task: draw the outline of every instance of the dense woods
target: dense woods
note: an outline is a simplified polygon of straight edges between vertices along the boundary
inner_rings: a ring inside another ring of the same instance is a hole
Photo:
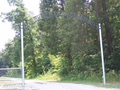
[[[102,69],[100,53],[99,35],[98,30],[88,24],[84,22],[74,18],[66,17],[58,16],[60,17],[53,17],[40,20],[34,24],[31,24],[28,28],[24,28],[24,41],[25,63],[25,74],[27,78],[34,78],[38,76],[45,75],[49,72],[49,73],[54,74],[62,78],[66,78],[68,77],[72,80],[85,80],[90,78],[88,77],[93,77],[97,76],[101,78],[102,76]],[[120,8],[120,0],[97,0],[91,1],[89,7],[85,6],[85,0],[41,0],[40,7],[40,13],[48,12],[61,11],[72,12],[87,16],[88,17],[98,23],[100,22],[102,25],[103,44],[104,48],[105,63],[105,67],[106,73],[111,73],[112,74],[116,73],[118,76],[120,73],[120,12],[119,14]],[[16,31],[16,35],[14,39],[6,43],[4,50],[0,52],[0,68],[13,67],[21,67],[21,54],[20,25],[21,22],[24,22],[28,24],[32,23],[36,20],[29,14],[23,4],[18,0],[8,0],[9,5],[15,5],[16,9],[10,12],[0,14],[4,17],[3,19],[8,21],[12,23],[12,28]],[[41,17],[45,17],[42,14]]]

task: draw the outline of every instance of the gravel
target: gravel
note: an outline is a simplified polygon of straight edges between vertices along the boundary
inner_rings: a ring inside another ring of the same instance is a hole
[[[26,82],[25,86],[25,90],[120,90],[120,89],[112,88],[105,88],[99,87],[88,85],[80,84],[66,83],[51,82],[40,81],[36,80],[25,80],[25,84]],[[17,90],[22,90],[22,84],[8,84],[10,85],[6,85],[0,86],[0,89],[1,90],[1,89],[4,90],[2,89],[7,90],[5,89],[9,90],[8,89],[14,90],[12,89]],[[14,80],[16,79],[11,78],[13,79],[10,78],[8,79]]]

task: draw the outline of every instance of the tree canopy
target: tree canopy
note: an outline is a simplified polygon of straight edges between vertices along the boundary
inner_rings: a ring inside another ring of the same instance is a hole
[[[84,79],[92,75],[93,72],[96,76],[98,73],[101,77],[101,62],[100,53],[99,36],[98,32],[95,28],[88,24],[82,21],[75,18],[64,16],[45,18],[41,20],[34,24],[30,24],[35,22],[35,18],[29,15],[26,9],[22,3],[21,4],[19,0],[8,0],[9,4],[11,5],[15,5],[17,9],[10,11],[12,12],[4,13],[0,16],[4,15],[6,17],[2,20],[7,20],[12,23],[12,27],[16,32],[17,33],[14,39],[13,40],[6,43],[5,48],[0,54],[0,67],[20,67],[21,65],[21,57],[20,48],[21,50],[20,35],[21,31],[20,30],[20,23],[23,22],[30,25],[29,27],[25,28],[24,29],[24,37],[25,65],[25,74],[27,78],[33,78],[37,76],[46,74],[47,72],[51,72],[52,74],[56,73],[60,76],[63,77],[67,75],[75,75],[81,79]],[[120,69],[120,34],[120,12],[119,14],[120,8],[120,1],[118,0],[97,0],[91,1],[89,7],[84,6],[85,0],[41,0],[40,7],[40,13],[50,12],[50,13],[66,11],[64,12],[72,12],[80,14],[90,18],[91,19],[98,23],[99,21],[102,25],[102,28],[104,52],[105,60],[106,72],[108,72],[112,70],[114,70],[119,73]],[[43,15],[41,14],[40,18],[44,17],[44,13]],[[81,78],[83,74],[84,78]]]

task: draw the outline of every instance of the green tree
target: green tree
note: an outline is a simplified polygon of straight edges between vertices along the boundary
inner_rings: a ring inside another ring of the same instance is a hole
[[[15,49],[10,52],[12,52],[11,59],[12,61],[10,62],[13,62],[13,66],[16,66],[15,63],[18,55],[19,62],[18,62],[20,65],[20,61],[21,57],[20,59],[21,55],[20,57],[21,54],[19,53],[20,51],[20,45],[21,47],[20,38],[21,29],[20,25],[21,27],[21,22],[28,21],[27,23],[31,23],[34,22],[34,19],[28,20],[31,18],[29,14],[28,14],[26,9],[22,3],[18,0],[10,0],[8,1],[11,6],[12,4],[16,6],[16,9],[11,11],[12,12],[4,13],[2,14],[5,16],[4,20],[7,20],[12,23],[13,28],[16,32],[17,33],[14,40],[15,44],[14,42],[15,46],[14,47]],[[32,69],[34,74],[36,74],[36,67],[35,54],[34,47],[35,49],[34,41],[33,39],[35,26],[32,26],[32,25],[28,28],[27,29],[24,25],[24,39],[25,55],[25,64],[27,65],[28,62],[32,62],[33,63],[32,66],[34,69]],[[35,33],[37,33],[36,31]]]
[[[41,40],[42,44],[43,42],[44,48],[45,48],[47,52],[45,53],[57,54],[58,48],[57,47],[59,43],[58,39],[57,30],[57,20],[55,16],[54,18],[50,18],[42,20],[40,20],[38,26],[39,24],[39,28],[41,35],[42,39],[41,37],[42,42]],[[52,12],[57,11],[58,11],[58,8],[56,0],[43,0],[40,5],[40,9],[41,13],[44,13],[49,11],[49,13],[50,11],[52,15]],[[41,16],[42,18],[45,16]]]
[[[105,56],[106,68],[109,70],[114,69],[118,71],[119,69],[118,63],[120,63],[118,59],[119,59],[119,55],[118,51],[117,51],[118,49],[119,51],[117,44],[115,44],[115,42],[117,43],[116,40],[120,40],[117,38],[119,38],[118,34],[119,34],[119,25],[118,27],[119,20],[119,16],[118,11],[120,8],[119,9],[120,5],[120,1],[118,0],[113,0],[115,1],[109,0],[98,0],[98,6],[99,4],[98,9],[98,15],[100,19],[100,21],[102,24],[103,36],[104,46]],[[117,48],[117,49],[116,51],[116,46]],[[117,29],[116,27],[117,25]],[[117,31],[118,33],[116,33]]]

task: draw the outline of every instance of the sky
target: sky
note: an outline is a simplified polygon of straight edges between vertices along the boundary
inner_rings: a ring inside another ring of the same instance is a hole
[[[15,35],[15,32],[12,28],[11,23],[6,21],[4,22],[3,23],[1,17],[0,20],[0,51],[5,48],[4,45],[5,47],[5,43],[9,42],[8,41],[13,39]],[[23,4],[24,2],[26,9],[27,7],[28,12],[32,12],[34,16],[39,14],[39,1],[41,0],[23,0]],[[8,6],[10,5],[7,3],[7,0],[0,0],[0,14],[2,12],[6,13],[12,10],[13,9],[15,9],[15,7]]]

